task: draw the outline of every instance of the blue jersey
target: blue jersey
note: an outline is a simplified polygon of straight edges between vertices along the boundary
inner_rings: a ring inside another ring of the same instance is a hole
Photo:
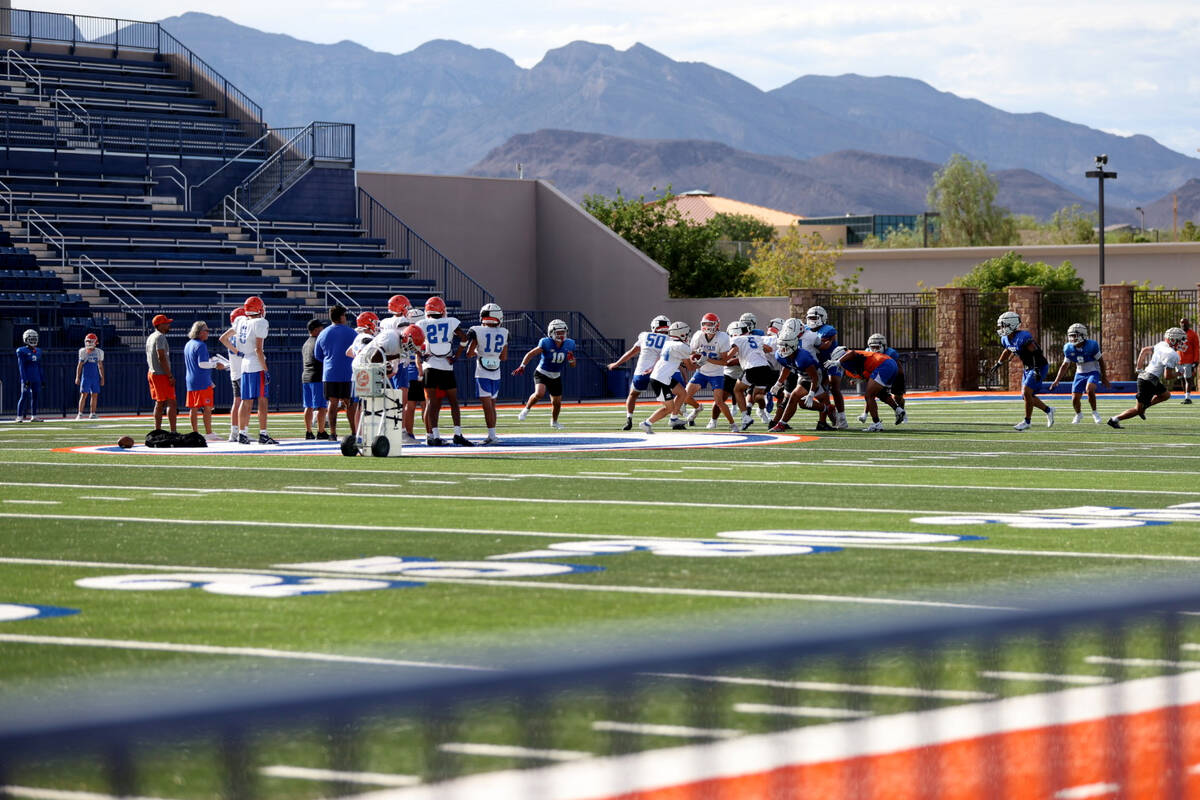
[[[1094,340],[1088,339],[1078,345],[1067,343],[1063,348],[1064,360],[1075,364],[1077,373],[1085,373],[1098,372],[1099,368],[1098,360],[1101,356],[1099,343]]]
[[[541,354],[536,370],[551,378],[559,377],[564,366],[568,359],[568,354],[573,354],[575,347],[575,341],[569,338],[559,343],[548,337],[543,337],[539,343]]]
[[[899,353],[895,349],[890,347],[886,347],[882,352],[887,355],[894,360],[899,361]]]
[[[820,368],[819,364],[808,351],[802,348],[798,348],[794,353],[786,357],[780,356],[777,351],[774,356],[777,364],[790,370],[795,373],[800,374],[806,373],[809,367]]]
[[[1042,370],[1047,364],[1047,360],[1029,331],[1019,330],[1013,334],[1002,336],[1001,341],[1002,345],[1020,358],[1025,369]],[[1026,347],[1031,341],[1034,345],[1035,349],[1031,351]]]
[[[813,331],[821,337],[822,341],[817,345],[817,349],[822,361],[827,360],[832,351],[837,345],[837,331],[835,327],[829,324],[825,324]],[[828,344],[823,340],[830,338]]]
[[[16,350],[19,370],[19,375],[21,382],[29,384],[40,384],[44,381],[41,365],[41,353],[37,348],[22,346]]]
[[[186,390],[190,392],[195,391],[201,391],[212,386],[211,368],[200,367],[200,362],[210,362],[210,356],[205,342],[198,339],[193,339],[188,341],[184,348],[184,361],[186,373]]]
[[[333,324],[323,329],[318,336],[314,349],[314,357],[323,361],[323,382],[348,382],[352,380],[352,359],[344,354],[357,338],[357,332],[346,324]]]

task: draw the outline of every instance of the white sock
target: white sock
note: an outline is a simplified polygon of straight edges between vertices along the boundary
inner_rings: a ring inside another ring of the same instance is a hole
[[[497,438],[496,428],[487,428],[488,437],[493,438]]]
[[[629,422],[633,419],[633,413],[631,413],[627,412],[626,417]]]
[[[439,428],[435,427],[431,431],[430,436],[434,438],[440,438]]]
[[[239,433],[243,435],[247,435],[248,431],[248,428],[239,428]]]
[[[462,436],[461,426],[455,424],[454,429],[454,435],[458,436]]]

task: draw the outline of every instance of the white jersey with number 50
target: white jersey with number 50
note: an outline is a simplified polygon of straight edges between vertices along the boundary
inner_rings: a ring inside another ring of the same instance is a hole
[[[737,358],[743,370],[747,370],[763,366],[769,366],[768,356],[763,349],[761,338],[750,333],[733,338],[730,346],[737,347]]]
[[[637,362],[634,371],[635,375],[645,374],[653,368],[660,357],[663,346],[669,341],[665,333],[661,333],[650,331],[644,331],[638,335],[637,344],[640,350]]]

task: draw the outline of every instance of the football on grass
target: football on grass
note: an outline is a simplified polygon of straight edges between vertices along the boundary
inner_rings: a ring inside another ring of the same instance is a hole
[[[133,438],[127,435],[120,438],[117,443],[119,447],[123,448],[128,449],[133,447],[135,442]]]

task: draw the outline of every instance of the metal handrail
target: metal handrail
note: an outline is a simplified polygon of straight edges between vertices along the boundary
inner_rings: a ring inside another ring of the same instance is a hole
[[[6,77],[12,80],[12,71],[15,58],[18,71],[30,81],[36,84],[38,99],[44,96],[41,71],[27,59],[16,51],[10,48],[6,53]]]
[[[178,178],[172,175],[166,175],[165,178],[175,183],[179,186],[183,193],[185,211],[191,211],[191,191],[189,187],[187,175],[174,165],[168,164],[159,164],[151,168],[151,176],[154,177],[154,169],[164,169],[171,170],[178,174]]]
[[[122,307],[126,311],[138,317],[141,321],[144,327],[147,310],[146,306],[134,295],[90,257],[86,254],[74,259],[73,263],[79,271],[77,285],[82,289],[84,274],[99,288],[111,295]],[[126,302],[120,293],[128,297],[130,302]],[[90,268],[84,265],[84,260],[90,264]]]
[[[325,296],[326,305],[329,305],[331,298],[337,300],[347,308],[356,310],[361,309],[361,306],[355,299],[333,282],[328,280],[323,284],[323,289]]]
[[[67,264],[66,236],[39,212],[33,208],[26,212],[25,217],[30,231],[27,235],[27,241],[32,241],[32,232],[36,229],[40,236],[58,246],[60,250],[60,263],[65,268]]]
[[[8,205],[8,219],[12,221],[15,217],[15,204],[13,190],[4,182],[0,180],[0,200],[2,200]]]
[[[284,153],[300,139],[310,134],[315,123],[311,123],[294,135],[282,145],[257,168],[248,175],[234,190],[235,197],[240,190],[246,187],[263,172],[273,166],[274,162],[281,160]]]
[[[68,93],[61,89],[57,89],[53,96],[53,102],[56,108],[60,107],[85,126],[87,139],[92,140],[92,128],[93,122],[91,116],[81,103]]]
[[[222,221],[227,224],[231,218],[240,225],[247,227],[254,233],[255,241],[261,241],[261,222],[258,217],[243,205],[232,195],[227,195],[222,202]]]
[[[267,132],[255,140],[240,151],[202,180],[192,185],[192,189],[194,190],[202,187],[218,174],[265,140],[275,132],[268,128]]]
[[[307,279],[307,290],[312,291],[312,282],[311,263],[292,245],[277,236],[269,245],[272,249],[273,253],[272,266],[277,267],[280,256],[287,262],[289,266],[302,272]]]

